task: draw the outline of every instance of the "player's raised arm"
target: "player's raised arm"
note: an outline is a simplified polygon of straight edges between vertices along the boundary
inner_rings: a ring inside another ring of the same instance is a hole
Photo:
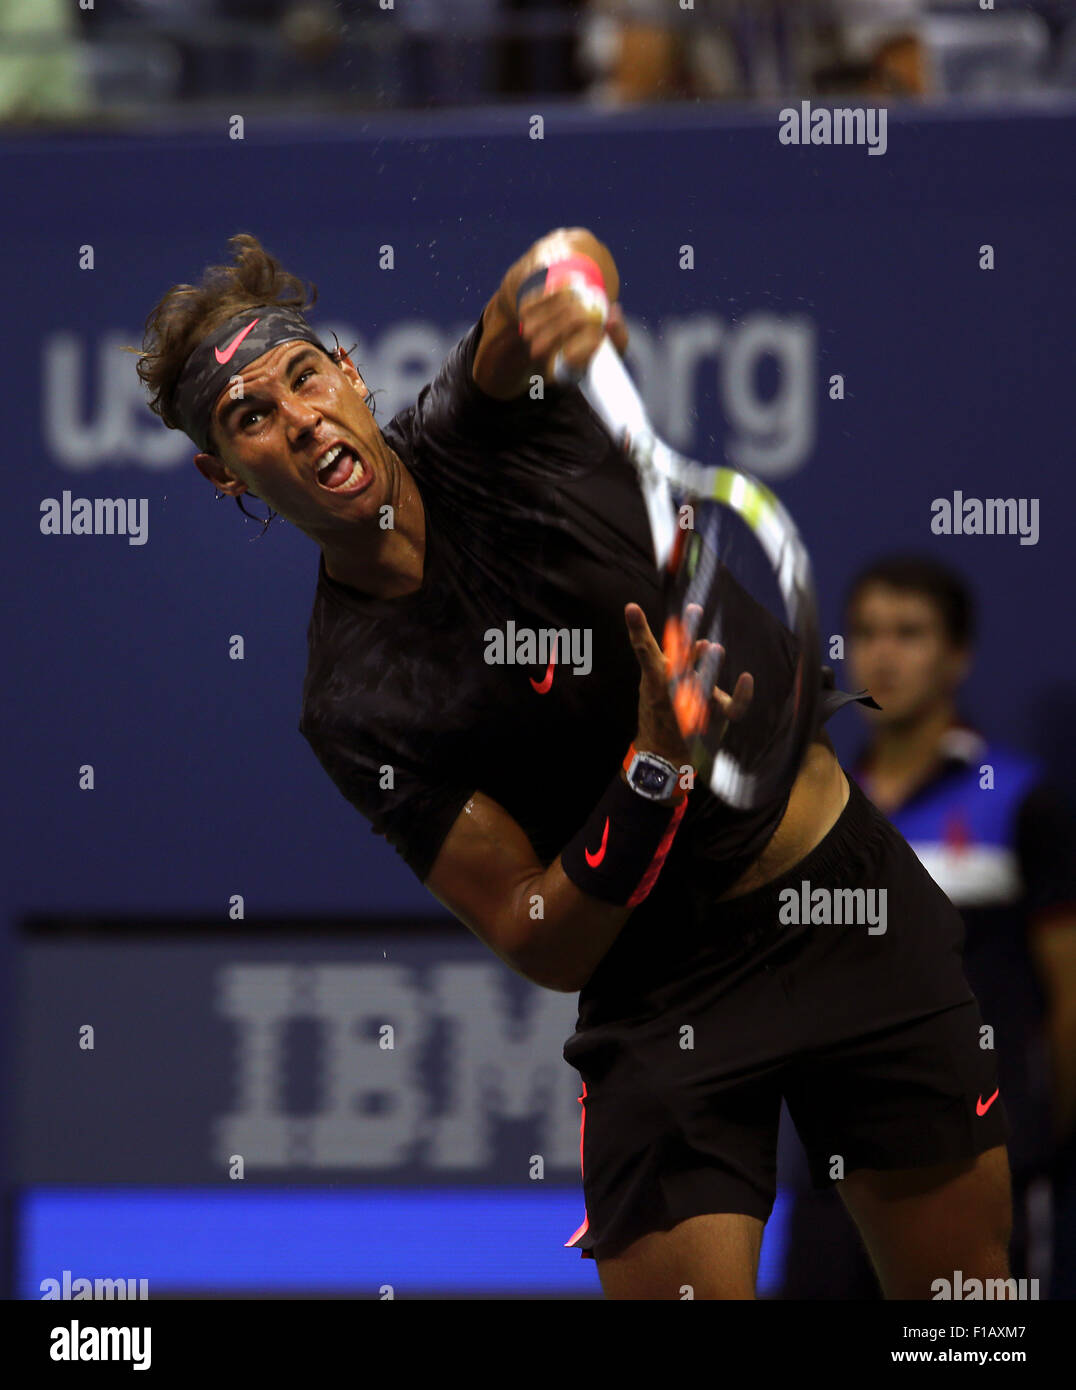
[[[560,228],[541,238],[509,270],[484,311],[482,337],[473,364],[473,380],[485,394],[498,399],[512,399],[526,392],[535,371],[551,381],[553,359],[559,349],[570,364],[582,367],[598,346],[606,330],[619,353],[625,351],[628,337],[617,303],[620,275],[607,247],[585,228]],[[589,299],[566,285],[544,291],[540,278],[549,267],[571,263],[571,257],[583,257],[595,292]],[[604,298],[608,317],[597,309]],[[518,309],[516,304],[522,290],[526,292]],[[529,280],[534,282],[533,290],[526,289]]]

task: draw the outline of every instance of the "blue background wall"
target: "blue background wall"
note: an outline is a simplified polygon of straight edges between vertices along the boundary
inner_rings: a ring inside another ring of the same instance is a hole
[[[839,597],[855,567],[891,548],[923,548],[964,570],[974,583],[984,613],[968,709],[986,727],[1031,750],[1046,751],[1064,775],[1063,716],[1072,714],[1072,329],[1076,297],[1076,114],[889,114],[888,151],[880,158],[862,148],[788,148],[777,143],[777,113],[663,112],[612,117],[546,111],[545,140],[528,139],[526,110],[338,125],[248,124],[243,142],[216,128],[148,135],[27,136],[0,140],[0,177],[9,196],[4,225],[10,331],[4,350],[7,473],[2,561],[10,597],[4,902],[1,904],[9,966],[15,924],[25,912],[192,914],[225,919],[229,894],[243,893],[250,929],[261,915],[436,913],[439,910],[385,843],[375,838],[329,783],[296,730],[317,554],[310,541],[278,520],[264,537],[210,489],[191,464],[194,446],[169,433],[145,409],[130,355],[149,309],[177,281],[196,281],[204,264],[226,260],[226,238],[249,230],[321,292],[311,317],[319,328],[335,328],[372,385],[382,421],[412,399],[443,353],[480,313],[508,266],[541,234],[558,225],[585,225],[601,236],[617,259],[623,306],[640,346],[629,358],[678,443],[712,457],[743,461],[745,389],[763,400],[792,379],[763,354],[753,385],[741,388],[736,407],[735,344],[764,314],[805,343],[803,391],[777,430],[768,474],[802,527],[815,562],[826,634],[840,631]],[[1040,537],[933,537],[930,502],[960,489],[967,496],[1040,498]],[[41,499],[75,496],[148,498],[149,539],[41,535]],[[678,326],[706,325],[721,340],[681,387],[688,412],[670,416],[662,350]],[[844,755],[860,734],[857,715],[843,713],[831,727]],[[82,792],[76,776],[81,763],[93,763],[97,790]],[[828,400],[832,371],[845,374],[846,400]],[[247,658],[227,659],[231,634],[243,634]],[[995,247],[997,269],[979,270],[979,246]],[[379,247],[396,249],[393,271],[378,269]],[[695,269],[679,268],[679,247],[694,246]],[[94,247],[94,270],[79,269],[79,247]]]

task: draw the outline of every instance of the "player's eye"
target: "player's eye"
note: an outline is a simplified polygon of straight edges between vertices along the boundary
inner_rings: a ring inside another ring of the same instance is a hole
[[[240,420],[240,428],[244,430],[248,428],[250,422],[263,414],[260,409],[256,410],[252,409],[244,414]],[[298,387],[302,385],[308,376],[315,374],[315,368],[311,367],[306,369],[295,379],[294,386]]]

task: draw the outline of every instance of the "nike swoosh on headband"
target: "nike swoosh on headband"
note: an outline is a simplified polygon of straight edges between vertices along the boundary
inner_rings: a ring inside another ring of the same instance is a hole
[[[259,321],[256,317],[237,335],[223,353],[219,348],[214,347],[215,358],[218,364],[223,365],[229,361],[243,340]]]

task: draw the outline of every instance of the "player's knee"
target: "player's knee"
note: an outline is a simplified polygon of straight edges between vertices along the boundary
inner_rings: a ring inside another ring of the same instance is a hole
[[[729,1262],[716,1269],[704,1264],[693,1266],[689,1263],[676,1270],[669,1269],[663,1263],[626,1265],[614,1259],[599,1260],[599,1276],[604,1296],[612,1300],[683,1301],[689,1300],[724,1301],[755,1300],[755,1273],[745,1264],[739,1268]]]
[[[610,1299],[683,1300],[754,1300],[763,1222],[740,1214],[710,1214],[691,1218],[668,1231],[648,1233],[618,1255],[598,1260],[599,1276],[605,1296]]]

